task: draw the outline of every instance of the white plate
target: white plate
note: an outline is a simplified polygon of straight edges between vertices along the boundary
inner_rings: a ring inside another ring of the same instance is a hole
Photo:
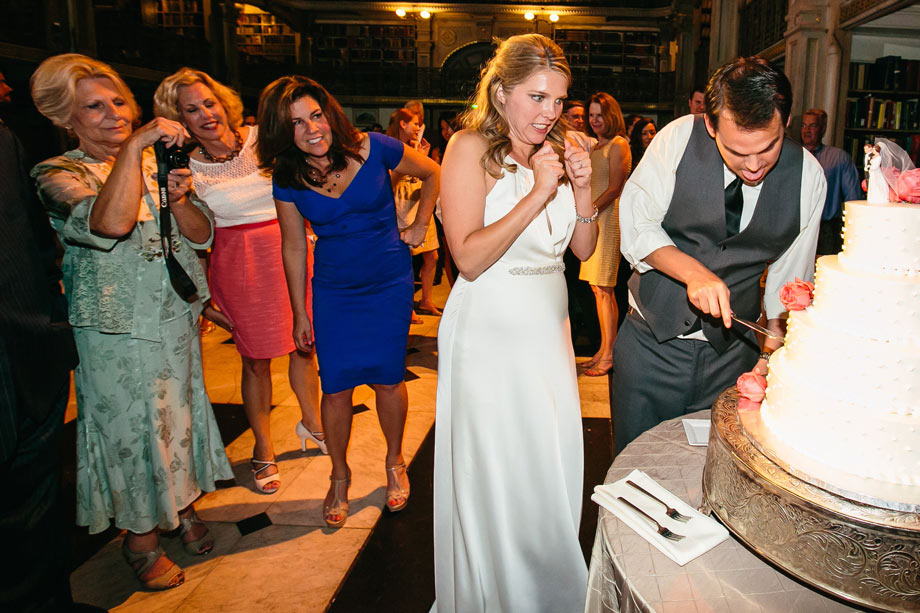
[[[711,421],[704,419],[683,419],[682,422],[688,441],[691,446],[708,446],[708,442],[710,431]]]

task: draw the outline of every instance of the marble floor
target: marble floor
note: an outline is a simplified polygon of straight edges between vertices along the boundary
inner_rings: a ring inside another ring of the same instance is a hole
[[[293,431],[300,410],[286,379],[286,358],[273,361],[272,433],[283,484],[274,496],[257,493],[248,467],[254,440],[251,430],[245,429],[226,448],[236,479],[197,500],[198,514],[207,521],[217,540],[215,550],[205,558],[185,554],[177,537],[162,539],[167,554],[186,571],[185,585],[163,592],[144,592],[119,553],[123,535],[114,537],[72,573],[71,582],[75,600],[111,610],[128,612],[207,611],[326,611],[382,514],[385,500],[384,442],[374,409],[374,393],[364,385],[355,391],[356,410],[348,459],[354,475],[349,493],[351,511],[345,528],[330,531],[324,524],[321,509],[332,463],[311,443],[304,454]],[[436,339],[439,316],[422,316],[424,323],[411,327],[407,358],[409,409],[404,448],[407,463],[411,461],[434,423],[437,357]],[[240,404],[240,360],[228,334],[219,329],[202,337],[206,386],[217,412],[225,405]],[[579,377],[583,417],[609,418],[607,377]],[[443,305],[448,291],[446,283],[436,287],[435,302]]]

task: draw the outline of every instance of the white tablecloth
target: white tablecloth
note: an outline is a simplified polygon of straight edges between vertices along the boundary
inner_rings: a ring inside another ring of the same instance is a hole
[[[598,526],[590,564],[586,613],[615,612],[629,613],[640,612],[678,613],[709,612],[749,612],[804,613],[857,611],[806,587],[767,564],[732,537],[682,568],[662,554],[608,511],[600,507]],[[605,483],[617,481],[638,468],[676,495],[696,508],[702,503],[702,475],[707,448],[689,446],[680,418],[665,422],[638,437],[619,454],[608,471]],[[689,419],[709,419],[709,410],[683,416]]]

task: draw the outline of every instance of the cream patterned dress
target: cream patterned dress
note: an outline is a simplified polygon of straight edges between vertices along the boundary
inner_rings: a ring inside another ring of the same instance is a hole
[[[616,285],[618,266],[620,260],[619,205],[619,197],[614,202],[601,212],[598,217],[598,234],[597,245],[592,256],[581,264],[579,278],[595,286],[612,287]],[[592,198],[594,202],[609,186],[609,156],[612,145],[620,137],[616,137],[603,146],[597,146],[591,151],[590,158],[592,166],[591,186]]]

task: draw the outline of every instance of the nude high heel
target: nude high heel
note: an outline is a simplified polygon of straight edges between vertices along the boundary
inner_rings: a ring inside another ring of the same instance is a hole
[[[346,522],[349,510],[349,503],[347,498],[347,494],[350,483],[350,470],[349,477],[342,479],[335,479],[330,476],[331,488],[333,496],[330,502],[323,505],[324,520],[328,527],[337,529],[343,526]],[[339,489],[342,483],[345,487],[345,492],[344,496],[340,496]],[[334,516],[340,518],[336,520],[329,519]]]
[[[311,440],[320,449],[323,454],[328,455],[327,447],[325,440],[319,439],[318,436],[324,434],[323,431],[312,432],[303,425],[302,421],[298,421],[295,430],[296,435],[301,439],[302,451],[306,452],[306,443],[307,439]]]
[[[407,506],[410,493],[410,488],[402,489],[399,485],[399,470],[405,475],[407,468],[405,462],[386,468],[387,473],[392,473],[396,486],[392,488],[387,487],[386,496],[386,505],[390,512],[397,512],[402,510]],[[401,503],[395,502],[401,498],[403,499]]]

